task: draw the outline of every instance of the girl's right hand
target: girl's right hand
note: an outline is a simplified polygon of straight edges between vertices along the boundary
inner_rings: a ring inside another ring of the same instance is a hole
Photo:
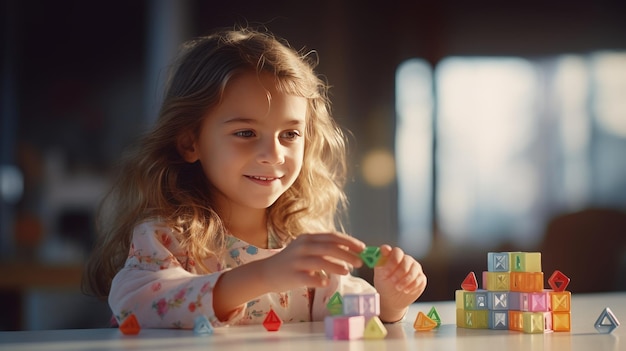
[[[264,279],[268,284],[269,289],[274,292],[280,292],[303,286],[312,287],[324,287],[329,283],[328,274],[337,274],[344,275],[349,274],[352,268],[358,268],[362,265],[362,261],[358,254],[365,248],[365,244],[358,240],[345,234],[335,233],[321,233],[319,234],[302,234],[295,239],[282,251],[268,258],[257,262],[263,266],[261,270]]]

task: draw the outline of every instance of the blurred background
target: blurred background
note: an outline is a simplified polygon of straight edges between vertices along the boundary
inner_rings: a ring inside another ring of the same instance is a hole
[[[125,148],[155,121],[167,68],[182,41],[236,24],[263,25],[298,49],[315,50],[320,60],[318,70],[332,85],[333,114],[350,135],[349,231],[370,245],[388,243],[399,245],[421,262],[430,282],[421,300],[451,300],[467,273],[485,271],[488,251],[541,251],[545,279],[557,268],[573,279],[568,289],[575,293],[626,290],[626,6],[619,0],[574,1],[330,1],[209,1],[191,0],[115,1],[33,1],[1,0],[1,42],[2,48],[0,154],[0,330],[104,327],[111,316],[105,303],[82,295],[79,288],[82,266],[96,238],[93,224],[96,208],[109,183],[109,172]],[[356,273],[371,280],[371,270],[363,269]]]

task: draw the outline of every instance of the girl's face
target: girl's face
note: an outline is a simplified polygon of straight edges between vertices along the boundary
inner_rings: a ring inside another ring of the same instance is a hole
[[[305,142],[304,138],[306,122],[307,102],[305,98],[282,93],[276,90],[273,75],[267,74],[246,73],[235,77],[228,83],[222,102],[206,115],[197,139],[190,148],[183,152],[186,161],[191,162],[200,161],[205,174],[210,182],[217,190],[215,198],[218,213],[227,212],[231,214],[240,210],[265,209],[271,205],[294,183],[302,168]]]

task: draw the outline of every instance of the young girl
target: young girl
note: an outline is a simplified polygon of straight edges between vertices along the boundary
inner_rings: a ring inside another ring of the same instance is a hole
[[[247,29],[223,31],[189,42],[184,47],[168,85],[157,124],[141,141],[137,150],[126,159],[119,179],[102,207],[100,241],[87,267],[85,285],[90,292],[107,299],[119,323],[133,312],[143,328],[193,328],[194,319],[203,313],[214,326],[262,323],[271,307],[285,322],[321,320],[327,314],[326,305],[333,293],[379,292],[381,301],[381,319],[386,322],[398,322],[426,287],[426,278],[419,263],[399,249],[384,245],[380,247],[384,263],[374,269],[374,287],[350,274],[351,269],[362,265],[358,254],[366,247],[362,241],[336,231],[336,212],[344,205],[345,149],[343,134],[330,116],[326,85],[316,76],[311,60],[268,33]]]

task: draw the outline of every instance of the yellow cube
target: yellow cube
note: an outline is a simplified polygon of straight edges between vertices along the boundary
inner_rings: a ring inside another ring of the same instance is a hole
[[[522,312],[523,320],[523,331],[526,333],[543,333],[545,329],[544,314],[539,312]]]
[[[541,252],[514,252],[510,254],[511,264],[511,271],[518,272],[542,272],[541,263]]]
[[[457,308],[456,311],[456,323],[457,327],[466,328],[465,317],[465,311],[466,310]]]
[[[483,286],[489,291],[506,291],[510,290],[510,272],[495,272],[483,271]]]

